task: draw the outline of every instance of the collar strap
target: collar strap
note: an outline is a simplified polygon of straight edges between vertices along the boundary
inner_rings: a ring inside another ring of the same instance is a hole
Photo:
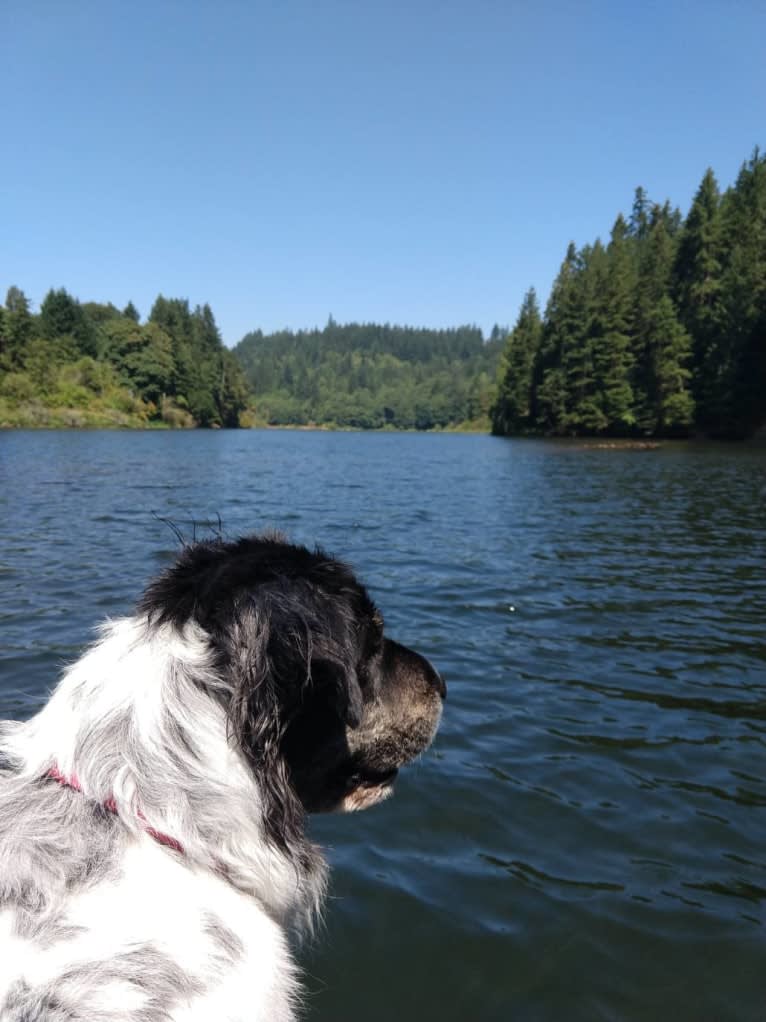
[[[48,770],[46,776],[63,786],[82,794],[82,788],[76,775],[66,776],[55,765]],[[144,831],[158,843],[167,846],[180,853],[185,854],[183,846],[176,839],[145,824]],[[112,796],[101,803],[106,810],[115,815],[119,815],[116,803]],[[139,810],[138,815],[142,822],[147,824],[143,813]]]

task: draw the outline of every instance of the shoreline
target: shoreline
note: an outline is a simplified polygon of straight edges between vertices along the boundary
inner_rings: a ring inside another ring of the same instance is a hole
[[[248,432],[252,431],[393,434],[492,436],[490,429],[450,427],[421,430],[413,428],[369,428],[320,424],[262,424],[234,427],[222,427],[172,426],[164,422],[129,425],[122,423],[87,423],[80,425],[55,425],[48,423],[36,425],[0,423],[0,433],[23,432],[68,432],[72,433],[95,432],[125,433],[210,432]],[[683,437],[609,438],[594,436],[567,436],[537,435],[497,436],[493,439],[540,443],[572,450],[591,451],[623,451],[652,452],[670,446],[690,447],[712,445],[766,447],[766,430],[762,429],[750,437],[740,438],[709,437],[700,435]]]

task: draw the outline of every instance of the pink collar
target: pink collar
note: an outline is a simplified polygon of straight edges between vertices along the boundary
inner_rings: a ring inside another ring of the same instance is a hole
[[[151,827],[145,825],[144,830],[156,841],[161,844],[169,847],[180,853],[185,854],[183,846],[175,838],[158,831]],[[54,765],[47,773],[47,777],[56,781],[63,786],[82,793],[82,788],[76,776],[67,777]],[[103,802],[103,807],[113,814],[118,815],[117,807],[114,799],[110,797]],[[138,816],[145,823],[143,813],[139,809]]]

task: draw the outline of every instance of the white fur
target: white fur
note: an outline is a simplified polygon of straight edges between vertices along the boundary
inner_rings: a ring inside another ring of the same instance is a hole
[[[10,935],[10,912],[0,913],[0,940],[3,950],[3,963],[0,967],[0,1006],[13,981],[23,979],[32,987],[53,983],[63,972],[79,964],[105,962],[148,940],[174,959],[183,970],[207,986],[203,993],[171,1006],[168,1016],[173,1022],[220,1019],[253,1019],[292,1020],[292,1006],[297,990],[295,972],[282,930],[254,899],[236,891],[217,875],[187,868],[146,834],[131,844],[122,860],[123,872],[118,883],[99,885],[72,899],[67,908],[67,921],[85,928],[82,935],[42,951],[33,943]],[[218,976],[212,967],[216,948],[202,925],[206,911],[220,917],[242,942],[242,956],[235,966]],[[132,1019],[140,1004],[141,993],[118,979],[101,987],[102,1009],[110,1020]]]
[[[266,1019],[275,1022],[292,1020],[298,987],[284,932],[293,922],[308,919],[321,902],[325,873],[317,852],[316,869],[304,872],[264,837],[257,779],[229,735],[225,713],[214,693],[224,685],[212,662],[204,633],[194,624],[179,632],[168,626],[150,626],[144,617],[132,617],[106,624],[97,643],[68,670],[46,706],[27,723],[6,725],[0,735],[0,755],[13,765],[14,782],[28,782],[30,795],[57,782],[44,778],[52,767],[80,782],[81,794],[61,788],[61,798],[90,800],[101,805],[113,798],[123,832],[117,869],[95,884],[50,890],[46,911],[76,929],[76,936],[45,946],[17,933],[13,906],[0,910],[0,1022],[13,1018],[5,1001],[20,980],[34,988],[54,985],[67,970],[92,963],[106,963],[144,944],[157,947],[200,985],[194,993],[176,1000],[161,1017],[177,1022],[204,1022]],[[88,1000],[92,1016],[116,1022],[135,1017],[141,995],[131,983],[113,975]],[[212,916],[236,937],[237,951],[225,964],[206,923]],[[150,827],[181,843],[183,854],[159,844],[146,831]],[[0,773],[0,810],[5,784]]]

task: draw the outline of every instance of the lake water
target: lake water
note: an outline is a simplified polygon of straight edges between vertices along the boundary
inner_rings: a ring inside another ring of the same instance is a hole
[[[540,1020],[763,1020],[766,1005],[766,452],[739,447],[669,446],[656,451],[615,451],[475,436],[252,431],[160,433],[0,433],[0,716],[28,716],[39,706],[63,662],[75,655],[101,617],[127,612],[148,577],[172,558],[176,540],[154,512],[182,524],[221,517],[227,535],[278,525],[299,542],[319,542],[357,567],[386,616],[389,633],[430,656],[450,687],[442,727],[432,750],[399,778],[396,797],[366,814],[314,819],[311,831],[327,848],[334,875],[324,931],[315,947],[303,948],[310,1020],[384,1022]]]

